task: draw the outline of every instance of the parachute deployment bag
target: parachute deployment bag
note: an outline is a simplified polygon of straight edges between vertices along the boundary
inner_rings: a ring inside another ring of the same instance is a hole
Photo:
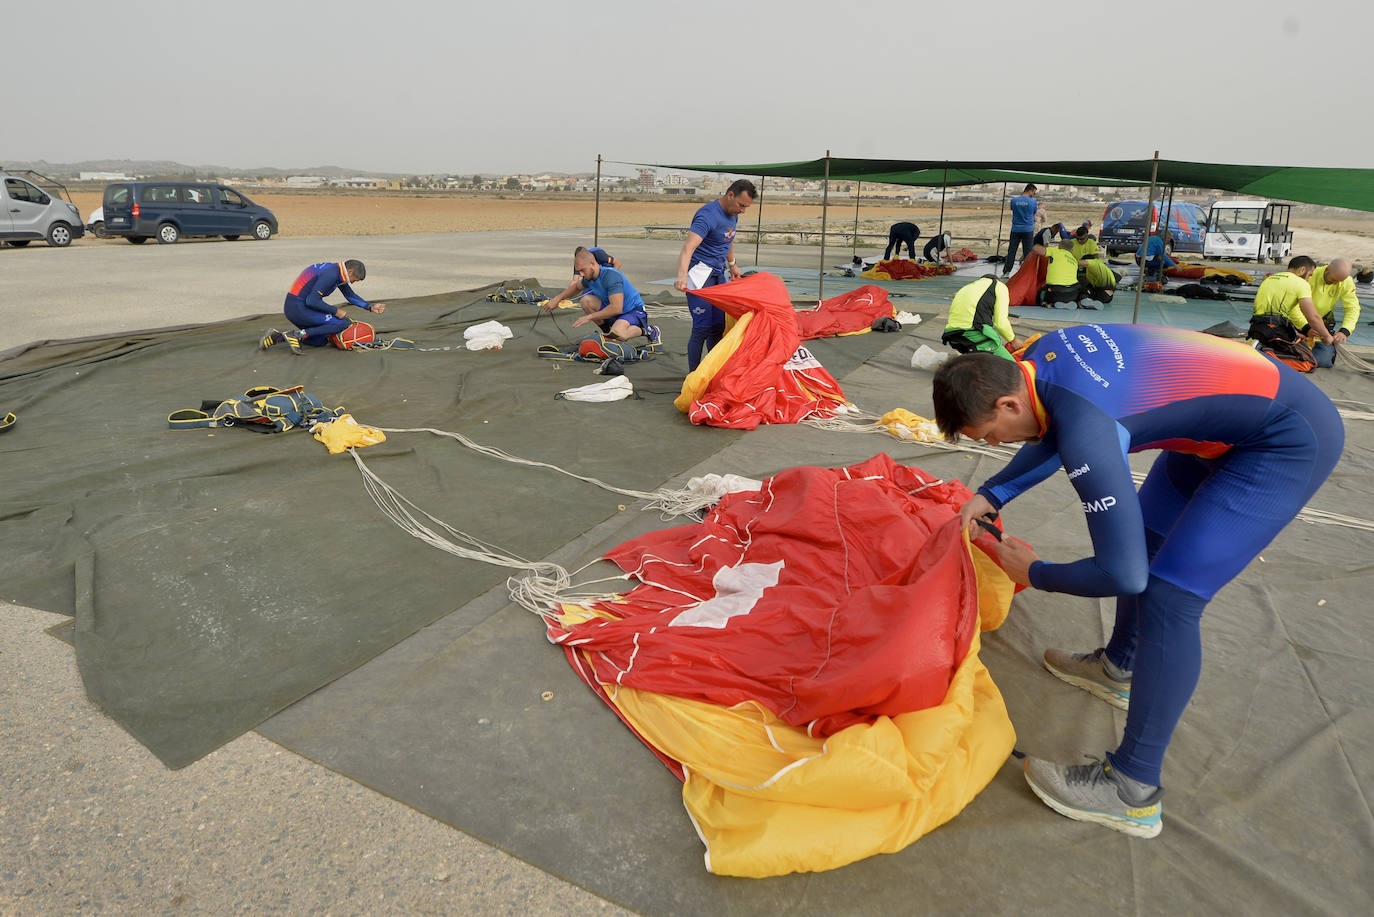
[[[355,321],[342,331],[328,337],[330,342],[340,349],[351,350],[357,346],[373,342],[376,336],[373,326],[366,322]]]

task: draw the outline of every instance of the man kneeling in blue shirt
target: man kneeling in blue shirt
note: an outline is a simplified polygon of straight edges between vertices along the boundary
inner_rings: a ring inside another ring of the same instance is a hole
[[[580,289],[584,291],[579,304],[584,314],[572,323],[574,329],[595,321],[604,333],[614,335],[624,342],[643,335],[650,345],[660,343],[660,333],[658,327],[649,324],[643,298],[618,269],[600,263],[587,247],[578,247],[575,252],[574,266],[577,277],[569,288],[546,302],[542,307],[545,312],[550,312]]]

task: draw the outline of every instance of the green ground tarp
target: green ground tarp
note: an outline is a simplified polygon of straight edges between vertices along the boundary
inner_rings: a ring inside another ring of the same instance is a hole
[[[554,464],[625,487],[647,491],[739,437],[737,432],[693,426],[671,405],[685,373],[686,322],[664,322],[668,353],[628,371],[642,398],[602,405],[553,400],[557,391],[601,380],[591,364],[551,362],[533,356],[538,343],[562,343],[572,317],[543,318],[531,334],[534,307],[487,302],[482,291],[397,301],[376,323],[382,336],[404,335],[424,346],[455,346],[446,352],[313,350],[294,358],[283,345],[261,352],[256,346],[271,317],[31,348],[0,364],[0,403],[19,414],[23,423],[0,439],[0,580],[6,600],[72,615],[78,664],[89,696],[169,766],[182,767],[505,579],[511,570],[443,555],[400,530],[373,506],[348,455],[332,456],[303,429],[268,436],[235,429],[171,431],[165,421],[171,411],[238,395],[254,385],[302,386],[330,406],[342,405],[365,425],[448,429],[513,454]],[[516,555],[538,558],[620,511],[627,499],[555,473],[478,455],[452,440],[406,433],[362,452],[370,469],[434,515]],[[496,317],[518,334],[499,351],[464,350],[463,328]],[[842,372],[882,343],[858,340],[828,355],[829,341],[816,349]]]
[[[1374,624],[1367,612],[1370,534],[1296,523],[1209,606],[1203,620],[1204,675],[1166,761],[1165,829],[1148,842],[1061,818],[1035,799],[1012,759],[960,815],[906,849],[824,873],[755,880],[711,876],[674,778],[573,674],[560,649],[546,645],[541,623],[494,591],[263,724],[267,737],[622,905],[643,913],[684,915],[1092,913],[1110,915],[1365,913],[1374,891],[1367,864],[1374,855],[1374,819],[1366,803],[1374,783]],[[1027,590],[1019,595],[1004,626],[984,636],[981,654],[1005,699],[1023,751],[1069,763],[1115,746],[1125,714],[1047,674],[1039,660],[1046,646],[1088,650],[1101,645],[1113,619],[1112,601]],[[882,451],[943,477],[979,483],[1000,467],[995,459],[801,426],[772,426],[742,436],[689,472],[765,475],[796,464],[845,465]],[[929,410],[929,374],[910,369],[910,354],[920,344],[939,348],[940,323],[928,321],[840,380],[850,397],[867,410]],[[1088,545],[1082,508],[1062,473],[1020,496],[1002,515],[1009,532],[1028,539],[1047,559],[1081,557]],[[1352,421],[1344,463],[1314,501],[1321,508],[1368,516],[1373,509],[1374,434]],[[646,514],[617,514],[555,555],[572,568],[659,521]],[[1333,396],[1374,400],[1374,382],[1334,371],[1317,378]],[[1318,588],[1311,573],[1319,557],[1323,579]],[[1144,470],[1154,453],[1133,458]]]
[[[863,159],[831,157],[827,163],[830,180],[856,180],[920,186],[958,185],[997,181],[1031,181],[1049,184],[1150,184],[1153,160],[968,161]],[[1157,184],[1205,188],[1278,199],[1374,212],[1374,169],[1247,165],[1159,160]],[[745,175],[819,179],[827,174],[826,158],[806,161],[744,164],[645,164],[666,168]]]

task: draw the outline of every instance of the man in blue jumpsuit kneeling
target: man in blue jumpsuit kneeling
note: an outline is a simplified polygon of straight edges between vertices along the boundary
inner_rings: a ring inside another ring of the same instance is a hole
[[[285,296],[284,315],[298,330],[283,333],[274,329],[260,342],[263,350],[277,343],[288,343],[297,354],[302,346],[326,346],[331,336],[339,333],[352,324],[343,307],[330,305],[323,300],[338,289],[353,306],[381,315],[386,309],[385,303],[370,303],[355,293],[350,285],[366,279],[366,267],[360,260],[352,259],[342,262],[323,262],[310,265],[300,273]]]
[[[1035,794],[1059,813],[1144,838],[1161,831],[1161,767],[1166,748],[1198,681],[1201,665],[1200,617],[1206,604],[1290,522],[1330,474],[1341,454],[1345,434],[1338,412],[1326,396],[1300,373],[1240,343],[1187,331],[1132,325],[1079,325],[1047,334],[1030,345],[1020,363],[977,352],[947,360],[932,380],[936,420],[946,437],[1027,444],[960,509],[965,527],[996,516],[1005,504],[1062,466],[1082,502],[1095,555],[1067,563],[1044,562],[1025,544],[1009,538],[1000,547],[1000,562],[1015,582],[1043,590],[1086,596],[1116,596],[1116,620],[1108,645],[1087,654],[1047,649],[1043,664],[1056,676],[1128,712],[1122,743],[1101,762],[1066,766],[1028,757],[1023,769]],[[1127,460],[1128,452],[1163,449],[1137,493]]]

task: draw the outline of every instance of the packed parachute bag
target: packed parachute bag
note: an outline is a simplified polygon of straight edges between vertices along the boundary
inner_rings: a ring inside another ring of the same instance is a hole
[[[1187,283],[1174,288],[1170,292],[1188,299],[1226,301],[1232,298],[1222,290],[1212,288],[1199,283]]]
[[[579,341],[561,345],[545,344],[538,346],[536,353],[540,358],[566,361],[604,364],[613,359],[624,365],[653,359],[656,345],[647,338],[623,340],[615,335],[599,331],[595,331]]]
[[[6,432],[14,427],[17,422],[17,416],[12,412],[6,412],[0,418],[0,433]]]
[[[1315,369],[1316,361],[1313,353],[1290,320],[1283,315],[1256,315],[1251,318],[1248,337],[1256,343],[1256,350],[1269,354],[1300,372],[1309,373]]]
[[[261,386],[248,389],[243,396],[219,400],[203,400],[199,409],[180,409],[168,415],[168,426],[172,429],[189,429],[235,427],[262,433],[286,432],[300,426],[309,428],[315,424],[338,420],[343,408],[328,408],[316,397],[304,391],[302,386],[288,387]]]

